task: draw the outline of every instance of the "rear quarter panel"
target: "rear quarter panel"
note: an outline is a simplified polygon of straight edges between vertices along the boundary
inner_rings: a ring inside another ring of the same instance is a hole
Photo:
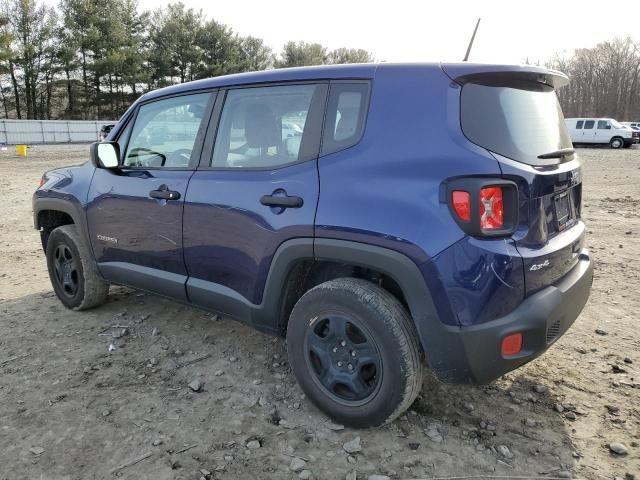
[[[316,237],[360,241],[394,249],[408,256],[418,264],[423,263],[465,236],[451,216],[448,205],[441,202],[439,195],[440,184],[448,177],[470,175],[500,175],[500,170],[496,160],[485,150],[470,143],[460,132],[459,101],[460,87],[449,79],[437,65],[411,65],[389,69],[380,65],[373,80],[369,111],[365,132],[361,142],[356,146],[319,158],[320,198],[316,219]]]

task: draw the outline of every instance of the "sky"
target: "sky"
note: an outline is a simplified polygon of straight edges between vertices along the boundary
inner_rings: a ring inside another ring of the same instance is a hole
[[[181,0],[189,7],[203,10],[207,17],[226,24],[239,34],[261,37],[277,53],[288,40],[322,43],[331,49],[340,47],[363,48],[370,51],[378,61],[457,61],[462,60],[478,16],[482,19],[470,57],[470,61],[504,63],[545,62],[556,52],[571,53],[575,48],[590,47],[615,37],[630,36],[640,42],[640,7],[635,1],[625,2],[623,10],[617,10],[617,4],[591,0],[575,1],[536,2],[485,0],[441,0],[435,1],[379,0],[326,0],[310,2],[303,0]],[[161,0],[139,0],[142,9],[153,9],[170,2]]]

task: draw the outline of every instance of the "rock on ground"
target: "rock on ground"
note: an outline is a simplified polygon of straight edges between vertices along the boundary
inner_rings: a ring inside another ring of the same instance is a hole
[[[302,459],[295,457],[293,459],[292,457],[289,467],[291,471],[298,472],[302,470],[303,470],[306,465],[306,461]]]
[[[360,435],[354,439],[343,444],[343,448],[347,453],[352,454],[362,452],[361,441]]]
[[[628,454],[628,448],[623,443],[617,442],[613,442],[609,444],[609,449],[614,453],[623,456]]]

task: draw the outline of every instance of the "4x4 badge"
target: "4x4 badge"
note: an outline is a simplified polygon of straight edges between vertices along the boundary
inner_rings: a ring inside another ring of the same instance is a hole
[[[550,266],[550,263],[548,259],[541,263],[537,264],[533,264],[530,268],[530,271],[536,271],[546,267]]]

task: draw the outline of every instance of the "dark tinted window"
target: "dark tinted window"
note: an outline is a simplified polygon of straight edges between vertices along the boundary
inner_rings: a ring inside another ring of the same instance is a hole
[[[593,129],[595,124],[595,121],[593,120],[587,120],[584,125],[584,129]]]
[[[277,86],[235,89],[228,92],[225,101],[217,134],[211,166],[223,168],[269,168],[317,158],[320,138],[322,108],[326,97],[326,84],[319,85],[307,84],[303,85]]]
[[[329,102],[326,117],[322,153],[329,154],[355,145],[360,139],[363,133],[368,104],[369,90],[369,83],[335,83],[330,86]]]
[[[576,125],[576,129],[582,129],[584,122],[583,120],[578,120],[580,121],[577,121]]]
[[[538,155],[572,147],[572,145],[554,89],[548,86],[533,82],[511,82],[507,85],[496,85],[469,83],[463,86],[461,96],[461,123],[464,134],[473,142],[503,156],[534,165],[549,163],[538,159]]]
[[[611,127],[607,121],[605,120],[599,120],[597,126],[598,129],[610,129]]]

